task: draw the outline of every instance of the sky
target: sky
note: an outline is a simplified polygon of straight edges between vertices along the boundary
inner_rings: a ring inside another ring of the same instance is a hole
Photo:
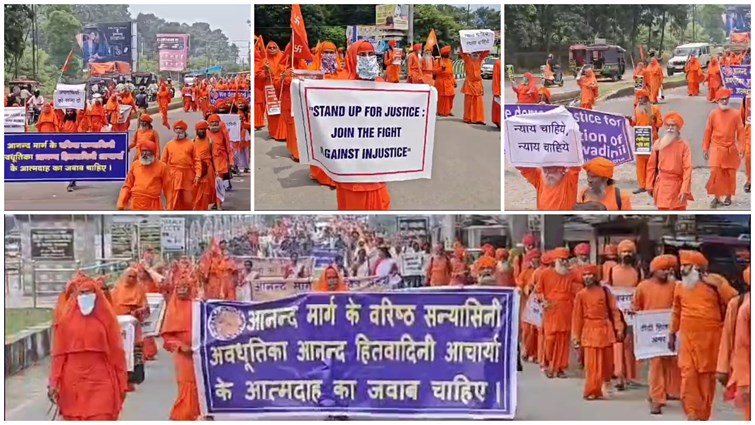
[[[247,23],[251,18],[251,5],[157,5],[139,4],[129,6],[129,11],[134,19],[140,13],[147,14],[151,13],[160,18],[169,21],[191,24],[195,22],[207,22],[212,29],[221,29],[231,42],[236,44],[242,50],[249,47],[251,30]]]
[[[469,5],[471,10],[475,10],[482,7],[486,7],[491,8],[491,9],[500,11],[501,9],[501,5],[499,4],[469,4],[471,5],[463,4],[454,4],[453,6],[466,8]]]

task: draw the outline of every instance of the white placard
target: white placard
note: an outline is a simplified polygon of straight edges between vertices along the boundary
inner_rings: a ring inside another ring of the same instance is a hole
[[[161,248],[170,251],[183,251],[186,249],[185,218],[181,217],[161,217]]]
[[[403,276],[425,276],[425,253],[404,253],[400,255],[401,264],[400,262],[401,272]]]
[[[579,127],[571,113],[564,106],[559,107],[545,112],[513,116],[505,120],[505,153],[507,158],[513,166],[530,168],[550,166],[579,167],[584,163]]]
[[[241,123],[240,116],[236,114],[219,114],[220,118],[225,124],[229,134],[230,142],[239,142],[241,139]]]
[[[118,124],[123,124],[129,122],[131,116],[132,108],[130,105],[120,105],[119,108],[119,114],[120,112],[119,120]]]
[[[317,165],[336,182],[384,182],[431,178],[437,101],[437,92],[435,88],[424,84],[387,84],[364,81],[306,80],[292,80],[292,105],[295,115],[295,120],[301,165]]]
[[[673,356],[677,355],[678,345],[678,338],[676,350],[672,351],[668,350],[668,337],[670,329],[671,317],[671,309],[660,310],[640,311],[635,313],[633,318],[634,350],[635,356],[637,360],[643,360],[656,357],[669,356]]]
[[[126,360],[126,368],[128,372],[132,372],[134,369],[134,359],[135,333],[137,320],[133,317],[128,315],[119,315],[117,317],[121,330],[121,335],[123,339],[123,344]]]
[[[55,109],[72,109],[81,110],[85,109],[86,101],[86,84],[72,85],[58,84],[54,93],[53,101]]]
[[[534,294],[528,297],[522,316],[522,321],[538,327],[542,327],[543,317],[543,310],[541,305],[536,300]]]
[[[402,49],[398,48],[394,48],[392,51],[393,56],[392,59],[392,64],[395,65],[401,65],[402,63],[402,58],[403,54]]]
[[[494,31],[487,29],[481,29],[477,30],[460,30],[459,32],[461,45],[463,53],[470,53],[486,51],[491,51],[495,44],[495,35]]]
[[[631,326],[632,321],[630,317],[626,313],[627,310],[631,310],[634,293],[636,288],[616,287],[607,285],[616,300],[617,308],[623,313],[625,322]]]
[[[158,336],[160,333],[165,312],[166,303],[163,294],[159,293],[147,293],[146,295],[148,304],[150,309],[150,315],[142,324],[142,332],[145,337]]]
[[[25,133],[26,110],[24,107],[4,107],[4,133]]]

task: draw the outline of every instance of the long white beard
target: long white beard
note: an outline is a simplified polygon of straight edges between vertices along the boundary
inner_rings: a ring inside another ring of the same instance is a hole
[[[686,275],[682,276],[682,284],[685,288],[690,289],[694,287],[698,283],[700,279],[700,275],[697,270],[693,270]]]
[[[154,157],[150,158],[151,159],[140,158],[140,163],[145,166],[148,166],[154,163],[155,159]]]
[[[555,266],[555,269],[557,273],[563,276],[567,275],[570,271],[568,267],[567,266],[562,264],[559,264]]]
[[[669,145],[674,141],[676,140],[677,136],[675,133],[668,133],[668,132],[663,135],[655,149],[657,151],[663,150],[665,148]]]
[[[547,186],[554,186],[558,184],[559,184],[563,177],[563,175],[559,174],[554,174],[544,173],[544,179]]]

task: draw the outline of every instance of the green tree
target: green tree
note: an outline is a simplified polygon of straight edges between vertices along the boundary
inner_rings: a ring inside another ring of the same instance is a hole
[[[81,29],[81,23],[73,13],[71,6],[67,5],[55,5],[49,6],[46,10],[46,22],[43,30],[47,36],[49,59],[50,64],[61,70],[70,52],[78,49],[76,40],[76,36]],[[79,58],[72,58],[68,65],[68,69],[63,75],[73,77],[80,75],[81,66],[81,62]]]
[[[4,7],[4,22],[5,24],[4,37],[5,61],[6,69],[10,67],[13,71],[13,78],[17,78],[19,74],[19,63],[24,53],[27,46],[26,39],[27,41],[32,18],[32,10],[30,6],[26,5],[6,5]]]
[[[101,4],[97,5],[81,4],[73,5],[73,13],[78,17],[82,24],[115,23],[130,22],[132,19],[128,9],[129,5],[125,4]]]

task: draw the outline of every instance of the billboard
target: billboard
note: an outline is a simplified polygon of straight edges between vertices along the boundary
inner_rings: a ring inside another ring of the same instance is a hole
[[[125,62],[132,65],[132,22],[124,22],[122,23],[110,23],[92,24],[84,26],[81,32],[76,38],[83,55],[83,60],[85,64],[95,63],[114,62],[114,61]]]
[[[353,25],[346,26],[346,33],[347,43],[350,44],[360,40],[365,40],[371,43],[373,46],[377,55],[382,55],[388,47],[387,41],[384,40],[384,33],[380,27],[375,26]]]
[[[157,48],[159,56],[159,71],[183,71],[188,68],[189,45],[189,34],[157,34]]]
[[[406,4],[390,4],[388,5],[376,5],[376,25],[382,28],[386,29],[401,30],[405,31],[409,29],[409,9],[410,5]]]

